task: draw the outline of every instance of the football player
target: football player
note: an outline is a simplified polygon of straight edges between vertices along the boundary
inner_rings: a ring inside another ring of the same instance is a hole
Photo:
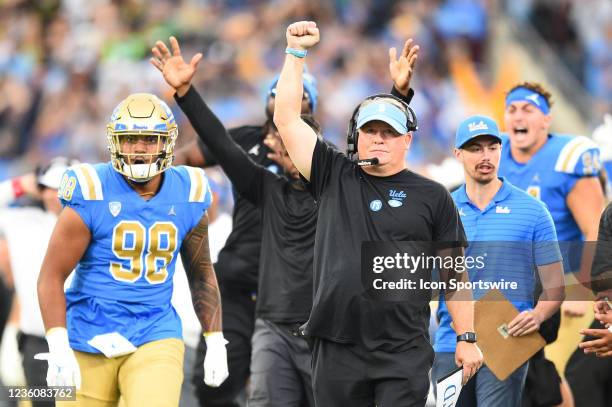
[[[87,405],[116,405],[120,396],[128,406],[178,406],[183,373],[183,343],[181,339],[181,322],[171,303],[173,274],[179,250],[187,271],[194,307],[202,326],[208,349],[204,363],[205,383],[218,387],[227,376],[226,341],[222,333],[220,295],[209,252],[207,209],[211,202],[211,192],[203,169],[171,166],[178,130],[174,117],[168,106],[153,94],[131,94],[116,107],[107,126],[107,139],[112,161],[96,165],[82,164],[72,167],[64,174],[58,194],[64,206],[50,240],[38,282],[38,295],[50,353],[39,356],[48,360],[47,384],[77,386],[77,401]],[[64,295],[63,281],[76,266],[74,280]]]
[[[551,94],[541,84],[526,82],[512,88],[507,94],[504,120],[508,137],[504,139],[500,169],[500,175],[506,177],[510,182],[546,203],[553,218],[558,236],[563,254],[565,272],[577,272],[580,268],[580,250],[577,254],[570,250],[570,242],[596,241],[599,217],[604,207],[604,195],[598,178],[600,171],[600,151],[596,144],[586,137],[549,133],[552,117],[550,111],[552,105]],[[586,306],[571,302],[563,306],[567,314],[580,316],[586,311]]]
[[[550,133],[552,100],[550,92],[539,83],[525,82],[514,87],[506,94],[504,120],[508,137],[504,138],[499,174],[518,187],[544,202],[548,207],[554,222],[564,262],[564,271],[568,273],[575,272],[581,282],[588,280],[589,256],[582,256],[582,241],[597,241],[599,217],[604,207],[604,194],[598,177],[600,173],[600,151],[593,141],[585,137]],[[545,328],[559,332],[555,342],[547,347],[546,356],[555,362],[556,366],[561,370],[579,339],[576,333],[586,320],[573,320],[566,317],[581,317],[586,313],[588,302],[576,301],[577,297],[589,295],[587,291],[568,280],[565,286],[574,288],[567,291],[566,301],[562,304],[563,316],[560,329],[553,318],[544,322]],[[569,399],[566,381],[562,381],[563,400]],[[582,405],[577,397],[575,405]],[[532,385],[527,382],[526,389]]]

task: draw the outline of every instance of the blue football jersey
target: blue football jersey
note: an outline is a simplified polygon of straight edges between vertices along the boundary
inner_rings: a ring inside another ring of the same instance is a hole
[[[542,201],[547,205],[554,222],[558,238],[563,255],[565,272],[576,271],[579,267],[581,250],[572,249],[575,245],[578,249],[581,244],[573,245],[568,242],[579,242],[583,240],[583,235],[566,202],[567,197],[579,179],[589,176],[598,176],[601,170],[600,157],[600,151],[596,144],[588,138],[580,136],[550,134],[547,141],[537,153],[526,163],[518,163],[512,158],[508,136],[503,134],[503,146],[499,174],[507,179],[514,185]]]
[[[143,199],[109,163],[95,165],[83,164],[73,167],[65,173],[58,193],[62,203],[78,213],[91,233],[91,241],[77,268],[70,288],[66,291],[67,311],[67,325],[71,346],[76,350],[93,353],[100,353],[86,342],[96,335],[117,332],[137,346],[155,340],[167,338],[181,338],[181,322],[171,304],[172,284],[176,261],[183,239],[200,220],[211,203],[212,195],[203,169],[182,166],[172,167],[164,172],[162,184],[157,194],[148,201]]]

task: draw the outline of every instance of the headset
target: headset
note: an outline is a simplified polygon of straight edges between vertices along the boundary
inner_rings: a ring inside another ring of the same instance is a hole
[[[366,102],[377,99],[385,99],[389,100],[396,105],[403,111],[406,116],[406,127],[409,132],[418,130],[416,114],[405,101],[391,94],[385,93],[380,93],[368,97],[356,107],[350,119],[347,131],[347,155],[351,160],[355,159],[355,155],[357,154],[358,136],[358,130],[356,126],[358,115],[361,108]],[[365,159],[356,161],[359,166],[369,166],[378,164],[378,158],[375,157],[371,159]]]

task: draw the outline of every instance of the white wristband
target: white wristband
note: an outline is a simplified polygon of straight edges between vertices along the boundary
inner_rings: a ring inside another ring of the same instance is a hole
[[[212,347],[221,346],[225,346],[228,342],[224,337],[222,332],[210,332],[204,334],[205,341],[208,348]]]
[[[63,327],[55,327],[48,330],[45,337],[47,341],[49,348],[49,352],[52,354],[65,353],[66,351],[71,349],[69,342],[67,329]]]

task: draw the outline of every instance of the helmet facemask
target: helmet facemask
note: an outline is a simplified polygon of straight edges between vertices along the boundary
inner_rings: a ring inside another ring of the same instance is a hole
[[[108,145],[111,155],[111,161],[114,169],[134,182],[146,182],[167,169],[172,165],[175,144],[178,133],[177,127],[172,113],[166,104],[153,95],[147,94],[132,94],[117,106],[107,127],[107,137]]]
[[[116,170],[126,176],[131,180],[137,182],[146,182],[172,165],[173,157],[173,149],[176,137],[176,130],[173,135],[160,133],[154,134],[138,134],[130,133],[109,135],[109,144],[111,146],[111,154],[113,166]]]

